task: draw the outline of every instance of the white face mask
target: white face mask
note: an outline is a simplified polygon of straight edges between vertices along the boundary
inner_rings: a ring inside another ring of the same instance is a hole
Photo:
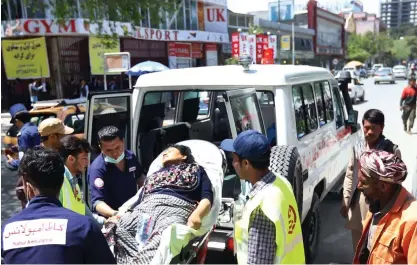
[[[124,151],[120,156],[116,159],[106,156],[105,155],[104,161],[105,159],[105,162],[116,164],[117,164],[122,160],[124,159],[125,155]]]

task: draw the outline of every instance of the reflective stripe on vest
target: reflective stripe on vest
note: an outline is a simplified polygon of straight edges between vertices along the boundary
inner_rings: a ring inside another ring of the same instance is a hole
[[[64,178],[64,182],[61,191],[62,196],[59,197],[62,198],[62,202],[60,202],[64,205],[62,206],[73,211],[80,214],[85,215],[85,206],[83,202],[75,197],[72,187],[69,181],[65,176]],[[78,185],[76,188],[78,189]]]
[[[305,264],[305,258],[300,218],[298,213],[298,209],[291,185],[287,180],[275,174],[277,179],[271,184],[248,201],[241,219],[235,223],[235,243],[238,261],[239,264],[247,264],[248,254],[248,241],[250,218],[252,212],[259,207],[266,216],[274,223],[276,232],[276,239],[277,251],[275,257],[274,264]]]

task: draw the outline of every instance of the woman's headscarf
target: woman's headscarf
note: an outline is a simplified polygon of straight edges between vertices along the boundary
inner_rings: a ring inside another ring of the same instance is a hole
[[[391,183],[398,184],[402,183],[406,178],[407,174],[407,168],[404,162],[399,158],[393,154],[384,151],[378,150],[368,150],[370,151],[365,151],[361,154],[360,161],[361,170],[366,176],[376,178],[382,181]]]

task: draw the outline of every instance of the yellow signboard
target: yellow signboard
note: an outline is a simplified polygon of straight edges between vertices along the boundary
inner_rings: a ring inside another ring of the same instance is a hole
[[[282,35],[281,38],[281,50],[291,50],[291,35]]]
[[[16,40],[2,40],[2,49],[6,74],[8,79],[14,79],[18,78],[22,79],[41,78],[43,77],[48,78],[50,77],[49,66],[45,38],[41,36],[41,38],[24,39]]]
[[[101,38],[95,37],[89,37],[89,51],[91,71],[91,75],[104,75],[104,58],[103,53],[109,53],[120,52],[119,40],[109,40]],[[112,74],[117,74],[116,72]],[[107,73],[110,74],[112,73]]]

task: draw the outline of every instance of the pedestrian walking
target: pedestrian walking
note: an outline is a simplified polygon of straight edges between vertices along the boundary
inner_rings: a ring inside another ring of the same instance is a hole
[[[79,97],[82,98],[87,98],[89,91],[89,87],[85,80],[86,79],[82,79],[80,83],[80,87],[78,93]]]
[[[88,170],[88,183],[91,193],[92,207],[92,211],[106,218],[116,216],[120,207],[137,193],[138,189],[143,183],[143,179],[142,168],[133,152],[124,149],[124,137],[117,127],[113,126],[106,126],[99,130],[98,135],[100,147],[102,153],[93,161]]]
[[[63,161],[57,152],[39,147],[28,151],[22,159],[19,172],[23,177],[25,194],[29,201],[28,207],[2,224],[1,254],[6,264],[116,264],[115,260],[100,229],[90,217],[83,216],[64,208],[57,198],[64,180],[64,165]]]
[[[72,134],[75,131],[72,128],[65,126],[61,120],[57,118],[47,118],[40,123],[38,129],[39,133],[41,137],[41,142],[44,147],[48,149],[52,149],[53,150],[58,151],[61,145],[60,140],[66,135]]]
[[[407,168],[401,159],[394,155],[384,151],[374,150],[363,152],[360,158],[359,184],[358,187],[365,196],[366,200],[369,204],[369,211],[363,223],[364,227],[363,232],[355,253],[354,264],[417,264],[417,202],[413,195],[408,192],[401,184],[406,179],[407,173]]]
[[[233,153],[233,166],[237,174],[242,179],[250,182],[253,186],[250,192],[241,218],[235,221],[234,236],[238,264],[305,264],[305,258],[300,218],[296,201],[291,185],[286,179],[274,173],[269,171],[270,147],[267,137],[254,130],[249,130],[239,134],[235,140],[227,139],[220,144],[222,149]]]
[[[413,127],[415,118],[416,118],[416,112],[417,94],[416,79],[414,78],[410,78],[409,81],[409,85],[405,88],[404,89],[401,96],[400,104],[400,108],[403,112],[402,117],[404,127],[404,131],[411,133],[411,131]],[[407,122],[408,124],[408,129],[407,126]]]
[[[351,230],[353,249],[355,250],[362,233],[362,222],[365,218],[368,211],[368,205],[365,200],[365,197],[356,188],[358,183],[359,161],[360,155],[363,151],[375,149],[380,150],[395,154],[397,157],[401,158],[401,153],[397,145],[392,142],[383,135],[383,130],[385,126],[385,119],[384,114],[379,110],[375,109],[366,110],[362,120],[363,131],[365,136],[365,141],[357,143],[352,150],[350,161],[347,168],[343,186],[343,197],[341,209],[341,215],[347,219],[346,226],[347,229]]]

